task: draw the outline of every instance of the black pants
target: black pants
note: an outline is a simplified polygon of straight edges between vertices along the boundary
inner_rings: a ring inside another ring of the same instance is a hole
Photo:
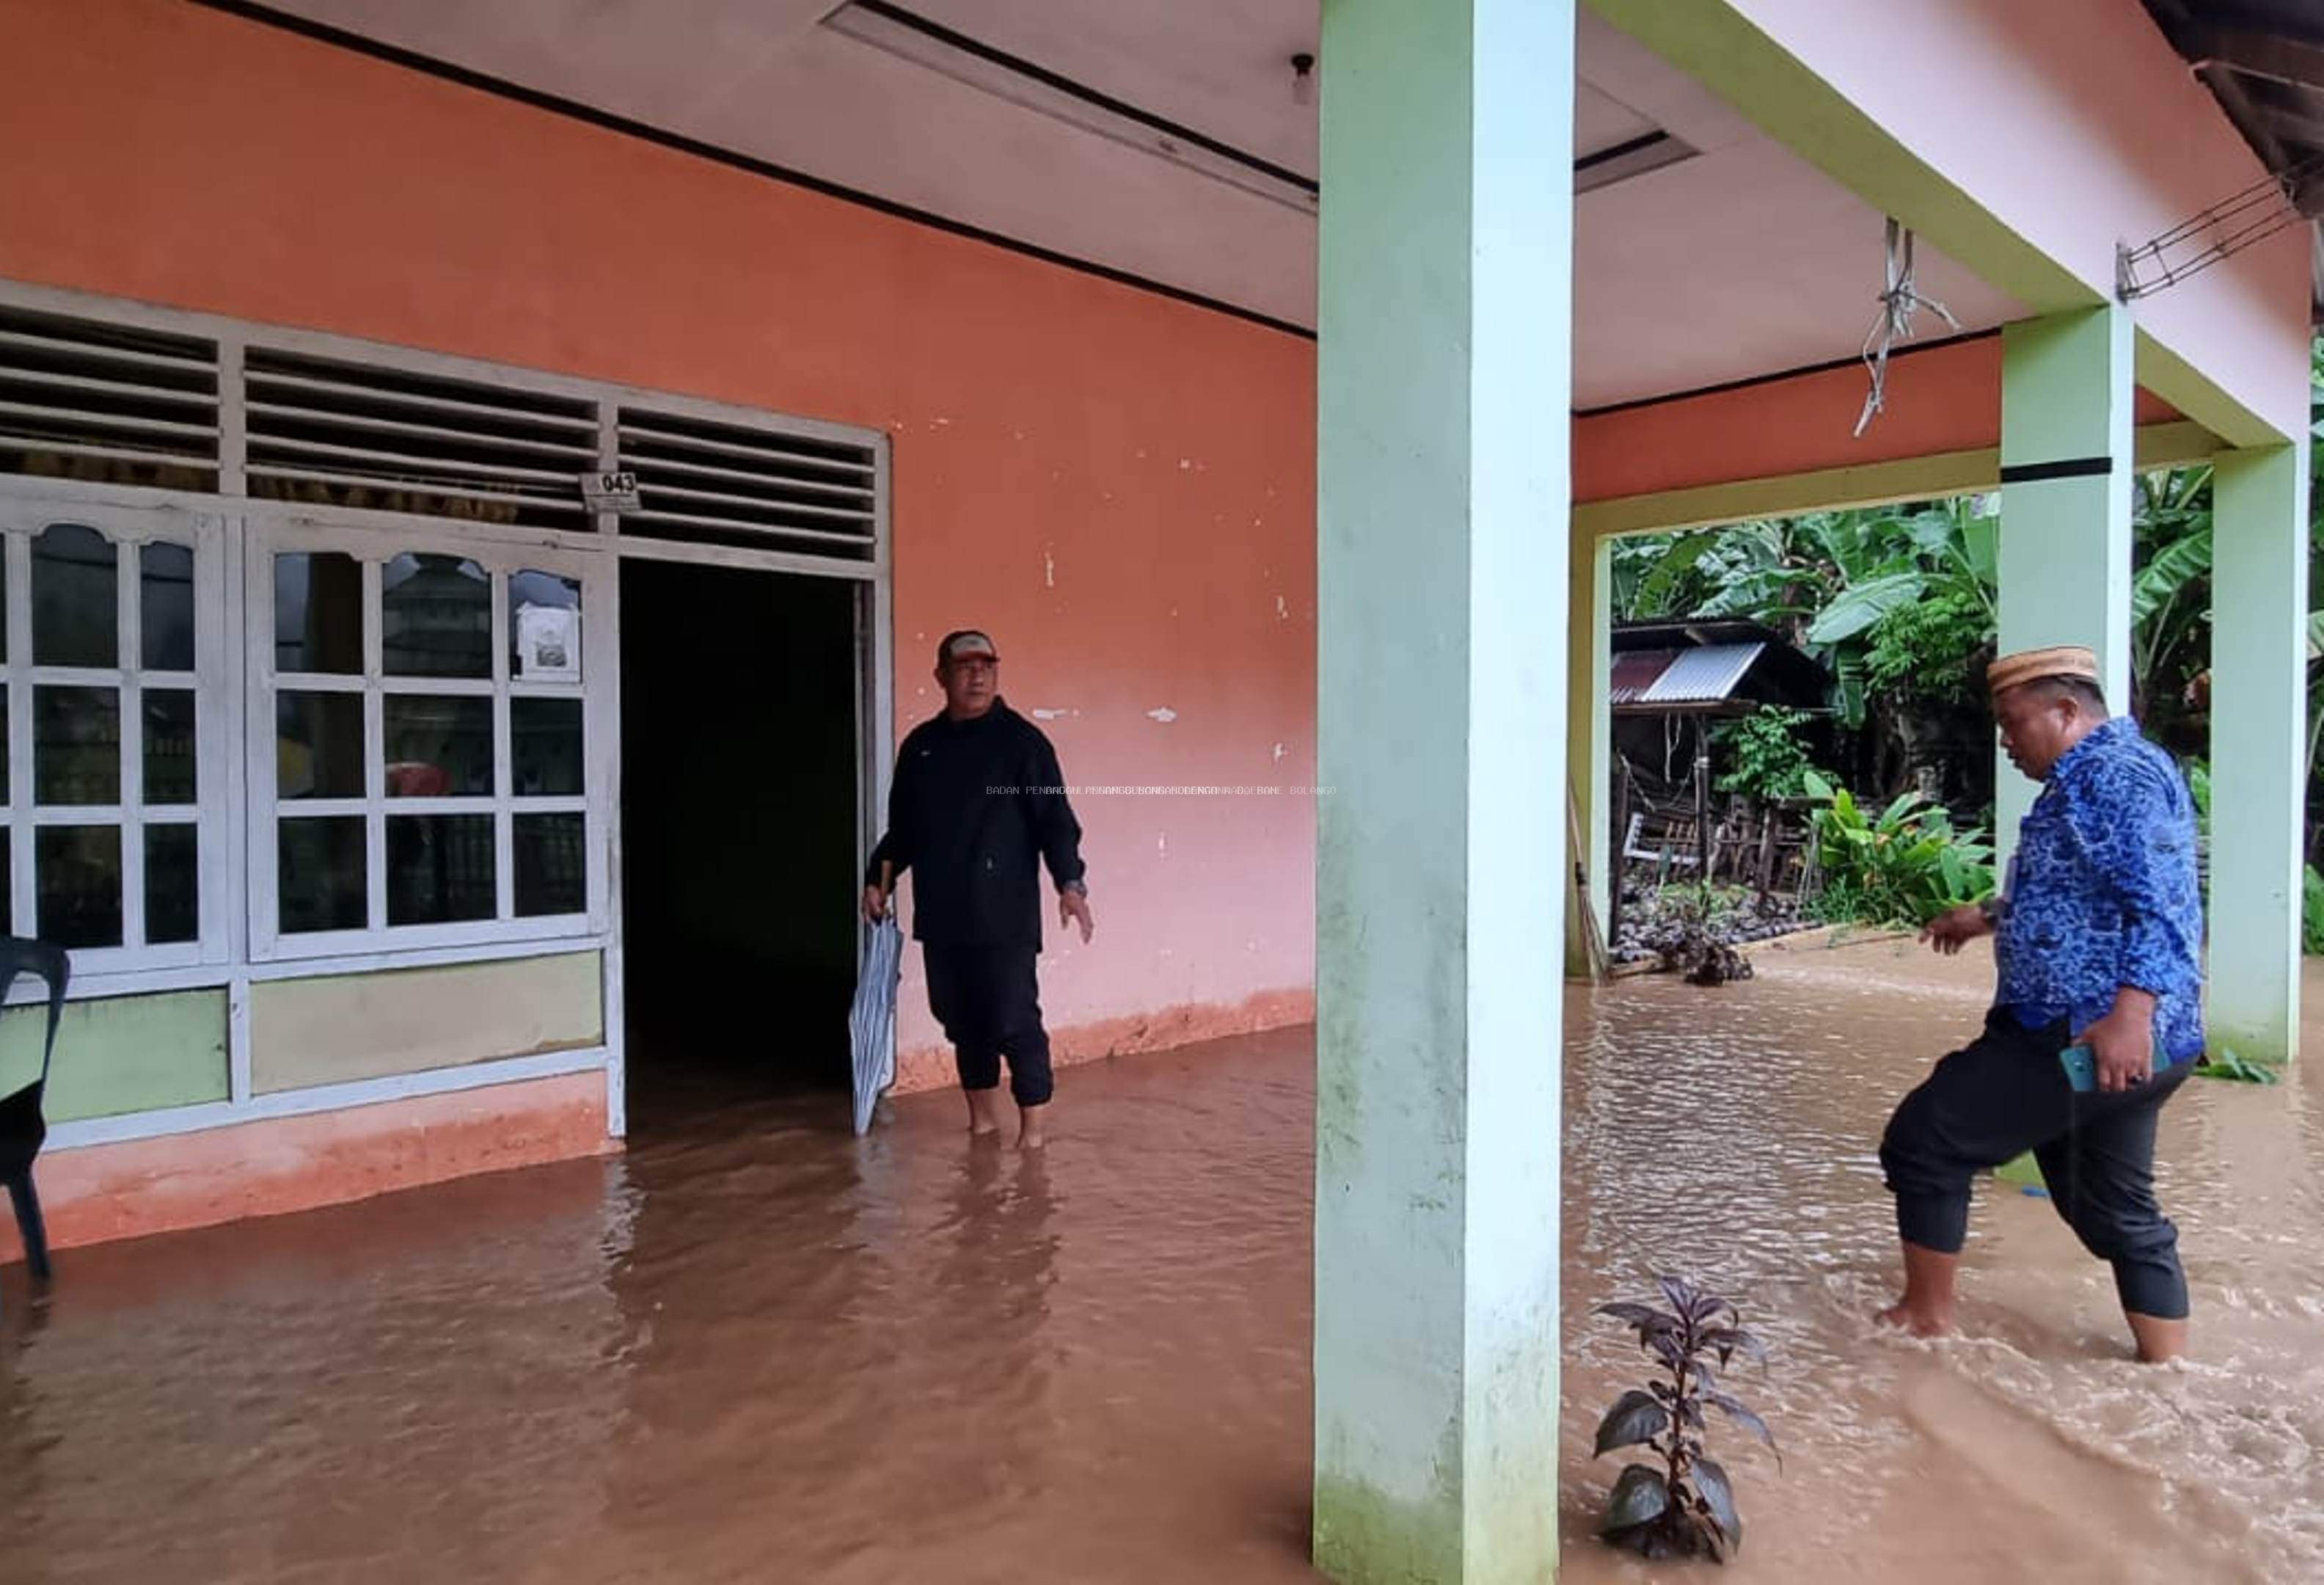
[[[1001,1057],[1008,1058],[1012,1097],[1020,1107],[1038,1107],[1050,1100],[1053,1091],[1050,1050],[1038,1004],[1036,948],[970,946],[928,942],[923,944],[930,1006],[954,1048],[960,1081],[965,1091],[991,1090],[1000,1084]]]
[[[1898,1229],[1905,1241],[1940,1253],[1958,1254],[1965,1238],[1973,1175],[2033,1151],[2055,1207],[2090,1253],[2113,1265],[2120,1301],[2126,1311],[2160,1319],[2182,1319],[2189,1313],[2188,1290],[2177,1252],[2177,1231],[2153,1199],[2153,1169],[2158,1115],[2192,1071],[2192,1061],[2178,1063],[2128,1091],[2077,1093],[2057,1059],[2070,1038],[2063,1024],[2029,1032],[2007,1013],[1995,1012],[1978,1040],[1942,1059],[1932,1075],[1898,1106],[1879,1149],[1888,1187],[1895,1196]]]

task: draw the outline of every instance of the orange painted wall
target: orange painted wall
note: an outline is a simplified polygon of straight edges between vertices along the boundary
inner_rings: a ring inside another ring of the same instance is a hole
[[[1051,265],[172,0],[0,0],[0,275],[687,393],[887,430],[894,438],[899,730],[930,709],[929,647],[951,626],[987,626],[1005,651],[1004,691],[1019,709],[1059,711],[1047,723],[1073,782],[1134,785],[1312,783],[1314,699],[1313,346],[1298,338]],[[1285,796],[1084,797],[1098,942],[1051,949],[1045,997],[1068,1052],[1298,1015],[1312,977],[1313,803]],[[900,1035],[908,1052],[935,1039],[913,981]]]
[[[1305,787],[1314,769],[1314,348],[1306,342],[171,0],[0,0],[0,274],[877,426],[894,436],[899,730],[934,708],[927,649],[951,626],[989,626],[1008,655],[1003,688],[1019,709],[1040,711],[1076,783]],[[1100,1054],[1305,1017],[1312,1006],[1313,800],[1291,790],[1276,795],[1083,795],[1100,941],[1052,944],[1044,993],[1064,1056]],[[1575,420],[1575,498],[1587,501],[1997,444],[2000,342],[1989,337],[1900,357],[1890,373],[1891,411],[1853,440],[1865,376],[1854,367]],[[945,1077],[911,963],[900,1032],[908,1085]]]
[[[1919,348],[1892,358],[1886,380],[1886,405],[1859,438],[1853,432],[1865,399],[1868,375],[1858,365],[1576,417],[1573,433],[1574,499],[1593,502],[1753,478],[1771,477],[1996,447],[2000,442],[2002,342],[1997,334]],[[2142,390],[2134,406],[2136,423],[2166,422],[2179,416],[2170,405]]]

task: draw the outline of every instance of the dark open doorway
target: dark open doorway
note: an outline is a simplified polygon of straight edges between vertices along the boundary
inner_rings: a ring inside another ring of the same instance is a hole
[[[628,1106],[632,1134],[698,1124],[706,1112],[804,1090],[828,1090],[843,1126],[849,1085],[847,1016],[857,962],[857,585],[842,579],[630,558],[622,566],[622,795]]]

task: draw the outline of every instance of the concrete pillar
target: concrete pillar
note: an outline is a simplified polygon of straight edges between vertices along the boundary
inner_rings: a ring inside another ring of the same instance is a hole
[[[2004,331],[1998,630],[2000,653],[2068,643],[2089,646],[2098,656],[2110,709],[2126,710],[2130,700],[2134,374],[2134,328],[2126,309],[2112,304],[2011,324]],[[2038,789],[1998,755],[1997,747],[1997,840],[2005,863]]]
[[[2289,1061],[2298,1048],[2301,900],[2301,856],[2307,713],[2305,678],[2310,470],[2305,445],[2221,453],[2214,475],[2213,610],[2210,721],[2213,787],[2208,921],[2209,1031],[2212,1047],[2265,1061]]]
[[[1591,902],[1600,932],[1608,925],[1613,872],[1609,838],[1611,753],[1610,672],[1610,538],[1578,535],[1572,538],[1568,618],[1567,760],[1569,783],[1574,790]],[[1587,977],[1586,947],[1577,930],[1578,921],[1569,915],[1565,959],[1569,977]]]
[[[1563,921],[1569,462],[1573,0],[1323,0],[1319,357],[1319,800],[1314,1548],[1319,1566],[1339,1581],[1542,1581],[1553,1578],[1556,1551],[1560,1015]]]

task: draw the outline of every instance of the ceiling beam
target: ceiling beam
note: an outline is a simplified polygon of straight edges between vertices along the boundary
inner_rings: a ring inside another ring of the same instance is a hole
[[[2287,171],[2324,144],[2324,110],[2307,118],[2287,106],[2256,100],[2246,84],[2252,79],[2270,82],[2277,93],[2324,97],[2324,30],[2309,42],[2284,32],[2284,19],[2263,17],[2238,7],[2209,7],[2201,22],[2184,0],[2145,0],[2148,11],[2236,127],[2272,171]],[[2311,240],[2311,322],[2324,327],[2324,225],[2319,225]],[[2312,218],[2324,213],[2324,202],[2312,181],[2293,195],[2296,208]]]
[[[2215,63],[2244,76],[2299,88],[2324,89],[2324,47],[2273,34],[2205,27],[2190,29],[2181,48],[2191,56],[2197,70]]]

